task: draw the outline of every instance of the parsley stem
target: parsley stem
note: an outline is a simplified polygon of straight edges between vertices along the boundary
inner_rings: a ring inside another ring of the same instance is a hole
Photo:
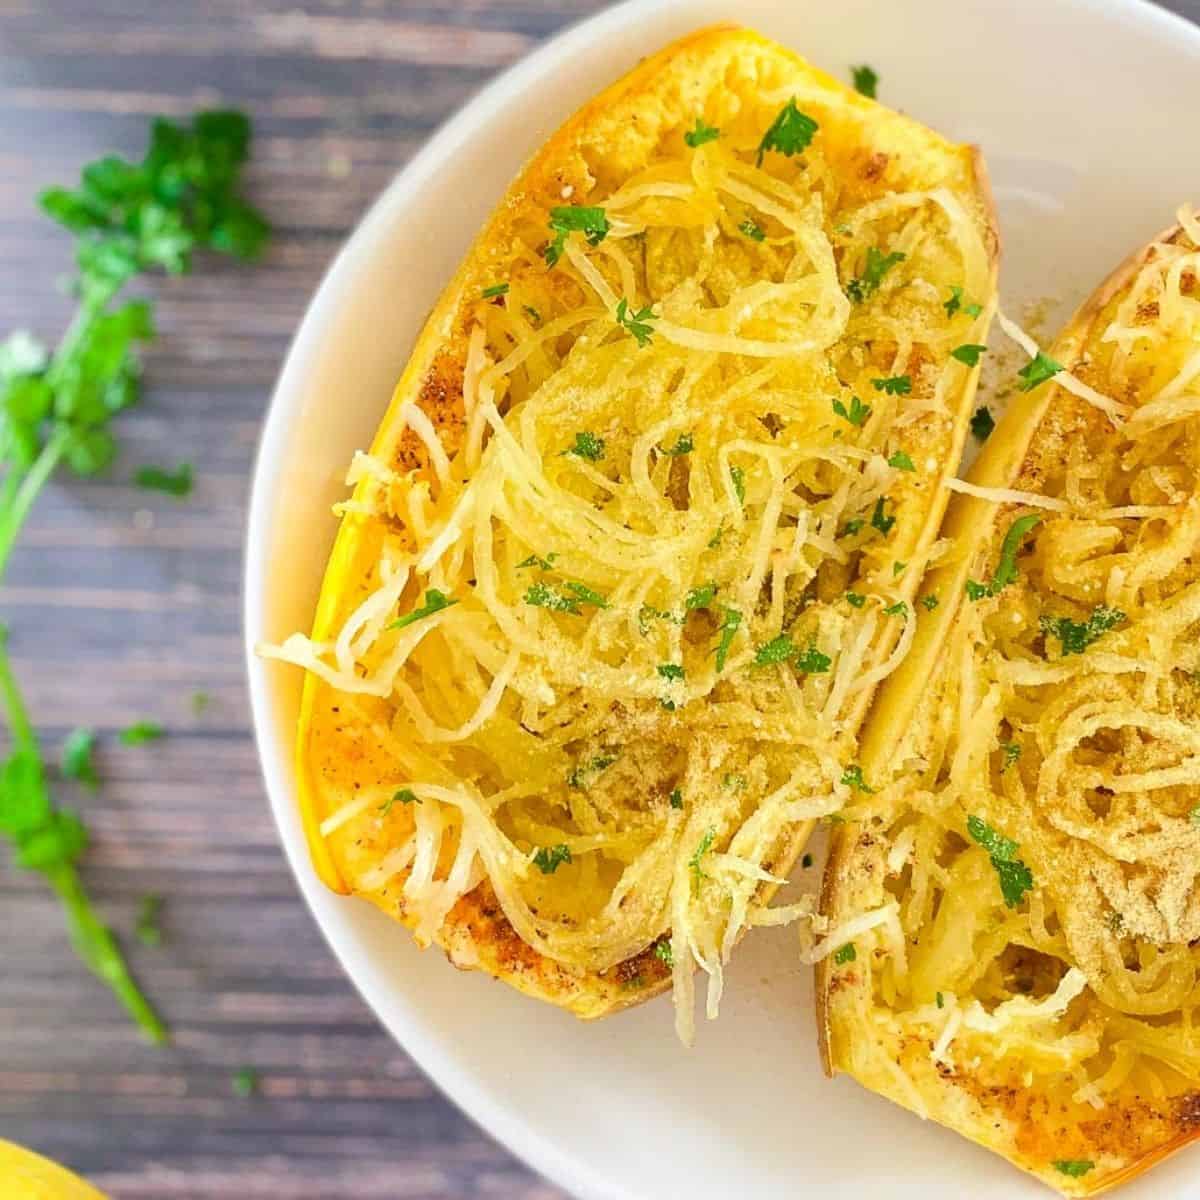
[[[107,985],[148,1038],[156,1044],[165,1044],[168,1035],[165,1025],[133,978],[121,949],[111,931],[98,917],[84,889],[74,864],[65,863],[44,872],[66,910],[71,939],[78,955],[100,980]]]
[[[8,632],[6,627],[0,625],[0,694],[15,746],[22,751],[37,753],[37,747],[30,720],[13,673],[7,651]]]
[[[9,556],[35,500],[57,466],[67,446],[70,434],[66,426],[60,426],[48,438],[37,458],[24,474],[11,499],[0,511],[0,581],[4,577]]]

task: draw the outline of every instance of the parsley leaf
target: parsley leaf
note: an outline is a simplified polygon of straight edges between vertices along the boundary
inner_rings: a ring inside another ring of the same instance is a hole
[[[695,121],[695,125],[692,130],[684,134],[684,141],[690,148],[697,148],[701,145],[716,140],[720,134],[719,128],[707,124],[699,115]]]
[[[889,466],[898,469],[911,472],[915,471],[915,466],[910,456],[905,451],[897,451],[887,460]]]
[[[178,498],[183,498],[190,494],[193,484],[193,472],[191,464],[184,462],[174,472],[154,466],[144,466],[137,469],[134,478],[135,485],[143,489],[160,491]]]
[[[165,737],[165,730],[160,724],[144,720],[135,722],[122,730],[118,734],[121,745],[130,746],[136,746]]]
[[[804,151],[811,143],[819,128],[818,123],[798,108],[794,97],[781,110],[763,136],[758,147],[756,166],[761,167],[765,154],[769,151],[776,151],[789,158]]]
[[[999,833],[980,818],[972,814],[967,817],[968,834],[989,854],[991,864],[997,873],[1001,891],[1006,907],[1013,909],[1019,905],[1025,893],[1033,888],[1033,879],[1031,871],[1017,856],[1019,847],[1016,842]]]
[[[973,367],[977,365],[981,356],[987,349],[986,345],[966,343],[959,346],[951,351],[951,357],[964,364]]]
[[[603,754],[594,757],[590,760],[577,766],[570,771],[567,777],[568,787],[575,790],[587,790],[599,775],[617,761],[617,756],[613,754]]]
[[[1010,527],[1002,542],[999,559],[988,592],[994,596],[1019,577],[1016,559],[1023,538],[1042,521],[1038,514],[1028,514],[1015,520]]]
[[[710,851],[716,835],[716,828],[710,826],[698,844],[694,853],[687,864],[692,873],[692,881],[693,891],[697,891],[701,879],[708,878],[707,874],[703,871],[702,864],[703,857]]]
[[[939,605],[939,600],[937,596],[933,594],[928,594],[921,598],[921,603],[927,611],[933,611]]]
[[[542,873],[547,875],[554,874],[562,863],[569,863],[573,861],[570,851],[566,844],[561,843],[551,847],[540,847],[532,858],[533,863]]]
[[[849,590],[845,595],[847,601],[852,607],[860,609],[865,605],[866,600],[866,596]]]
[[[579,603],[589,604],[598,608],[608,608],[608,603],[605,597],[581,582],[568,580],[563,585],[566,591],[570,592]]]
[[[1124,613],[1119,610],[1098,604],[1085,622],[1077,622],[1067,617],[1041,616],[1039,624],[1044,635],[1057,637],[1060,642],[1062,657],[1083,653],[1104,634],[1126,619]]]
[[[605,440],[588,431],[576,432],[574,444],[562,452],[565,455],[572,455],[593,462],[603,460],[605,453]]]
[[[855,90],[866,97],[873,99],[877,99],[877,91],[878,75],[869,65],[861,65],[852,67],[852,79]]]
[[[729,469],[730,476],[736,496],[740,504],[744,505],[746,492],[745,483],[745,474],[744,469],[736,465],[731,465]]]
[[[976,303],[963,303],[964,291],[961,286],[953,285],[950,290],[952,296],[942,304],[948,317],[953,317],[960,309],[972,317],[978,317],[982,312],[982,306]]]
[[[507,281],[484,288],[481,292],[481,298],[488,299],[504,296],[509,292],[510,286]]]
[[[1001,767],[1001,773],[1004,773],[1018,761],[1021,755],[1021,747],[1017,742],[1007,741],[999,744],[1001,750],[1003,754],[1003,759]]]
[[[795,665],[797,670],[806,674],[819,674],[829,672],[832,658],[817,650],[814,638],[806,650],[802,651],[796,658]]]
[[[96,737],[93,730],[80,728],[71,732],[64,743],[62,751],[61,762],[63,774],[94,790],[100,782],[92,758]]]
[[[895,516],[885,516],[885,505],[887,501],[887,497],[879,496],[876,501],[870,521],[871,526],[882,534],[887,535],[895,524]]]
[[[669,457],[678,457],[691,453],[694,449],[694,439],[693,434],[689,432],[680,436],[672,447],[668,448],[664,447],[659,448],[661,453]]]
[[[629,312],[627,299],[623,298],[618,303],[615,310],[615,321],[635,338],[639,347],[645,347],[652,339],[653,329],[650,322],[658,319],[651,306],[646,305],[636,312]]]
[[[788,634],[782,634],[758,647],[752,665],[759,667],[787,662],[799,652]]]
[[[604,209],[600,206],[555,206],[550,211],[549,227],[556,237],[545,247],[544,256],[548,265],[552,267],[558,263],[564,251],[568,235],[573,232],[580,232],[584,234],[589,245],[595,246],[602,242],[611,229]]]
[[[664,663],[657,666],[656,671],[659,676],[670,681],[682,681],[685,677],[685,670],[681,665],[670,663]]]
[[[1023,392],[1029,392],[1044,383],[1063,370],[1063,366],[1039,350],[1033,359],[1017,373],[1021,381],[1018,389]]]
[[[905,254],[898,252],[889,253],[885,256],[877,247],[872,246],[867,250],[865,267],[861,275],[849,281],[846,288],[847,296],[856,303],[862,303],[877,292],[886,274],[906,258]]]
[[[1052,1164],[1056,1170],[1065,1175],[1075,1178],[1081,1178],[1095,1168],[1095,1163],[1090,1160],[1055,1160]]]
[[[673,946],[670,937],[655,943],[654,948],[654,954],[657,959],[664,963],[664,965],[670,969],[674,966]]]
[[[712,602],[718,590],[718,586],[715,581],[702,586],[691,589],[685,597],[685,610],[690,611],[707,608]]]
[[[757,242],[763,242],[766,236],[765,231],[753,219],[747,219],[738,225],[739,231],[748,238]]]
[[[681,789],[676,786],[669,795],[669,804],[672,809],[683,809],[683,799]]]
[[[856,961],[856,946],[852,943],[847,943],[841,947],[834,953],[833,958],[835,965],[842,965]]]
[[[527,558],[516,564],[516,569],[523,569],[528,567],[535,566],[544,571],[549,571],[553,569],[553,565],[558,556],[557,552],[551,552],[544,557],[536,554],[530,554]]]
[[[448,596],[437,588],[428,588],[425,593],[425,599],[423,604],[406,615],[391,622],[386,628],[391,631],[403,628],[449,607],[456,605],[459,601]]]
[[[716,655],[716,670],[719,674],[724,670],[728,653],[742,621],[742,615],[739,611],[726,607],[723,611],[722,623],[719,627],[720,638],[715,651]]]
[[[423,803],[411,788],[403,788],[397,790],[380,805],[377,810],[381,815],[387,815],[395,804],[409,805],[413,803],[419,804]]]
[[[891,395],[909,395],[912,390],[911,376],[906,375],[872,379],[872,385],[878,391]]]
[[[986,597],[989,593],[987,585],[973,579],[966,579],[964,586],[965,593],[972,602],[976,602]]]
[[[984,405],[977,408],[970,421],[971,434],[980,442],[984,442],[995,428],[995,421],[988,407]]]
[[[882,611],[884,615],[893,616],[899,616],[907,619],[909,612],[908,607],[905,601],[901,600],[891,605],[884,607]]]
[[[832,407],[835,414],[844,419],[854,426],[861,427],[869,417],[872,411],[870,406],[864,404],[857,395],[851,397],[851,403],[848,410],[841,400],[836,398],[832,400]]]
[[[842,785],[864,794],[872,794],[875,790],[865,782],[861,766],[857,764],[851,764],[846,767],[840,781]]]
[[[523,598],[525,604],[545,609],[549,611],[580,615],[579,601],[559,594],[542,581],[537,581],[528,588]]]

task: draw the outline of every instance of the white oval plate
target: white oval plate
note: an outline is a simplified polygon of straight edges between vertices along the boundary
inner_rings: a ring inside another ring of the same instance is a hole
[[[699,26],[733,18],[762,30],[844,79],[851,64],[869,63],[881,74],[880,97],[956,139],[980,142],[990,164],[1005,241],[1001,291],[1010,310],[1029,298],[1052,298],[1048,330],[1127,253],[1167,224],[1180,201],[1200,198],[1200,166],[1191,114],[1200,113],[1200,31],[1158,9],[1130,0],[824,0],[641,0],[616,7],[558,37],[496,80],[434,136],[372,208],[325,278],[296,336],[270,408],[256,469],[247,542],[245,612],[248,647],[308,627],[335,524],[329,512],[353,450],[367,445],[426,313],[519,166],[576,107],[634,65],[638,57]],[[667,998],[599,1023],[584,1024],[479,975],[458,973],[439,952],[419,953],[406,933],[370,906],[326,892],[311,870],[294,801],[292,750],[300,677],[294,669],[259,662],[250,651],[249,674],[256,731],[274,816],[303,894],[344,969],[391,1033],[450,1097],[513,1151],[580,1197],[652,1200],[817,1195],[915,1200],[1013,1200],[1047,1193],[992,1155],[865,1092],[848,1079],[824,1080],[816,1051],[809,976],[797,963],[793,932],[756,931],[734,957],[720,1020],[701,1026],[692,1052],[676,1044]],[[1123,1193],[1135,1197],[1182,1195],[1200,1161],[1183,1156]]]

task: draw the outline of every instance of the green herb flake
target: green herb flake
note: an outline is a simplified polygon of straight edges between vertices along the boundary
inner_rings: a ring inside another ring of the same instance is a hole
[[[745,481],[745,474],[744,469],[736,465],[730,465],[729,472],[735,494],[740,505],[744,505],[746,492]]]
[[[909,610],[906,602],[902,600],[891,605],[884,607],[882,611],[884,615],[893,616],[898,616],[907,619],[909,614]]]
[[[654,948],[654,956],[660,961],[669,969],[673,969],[674,965],[674,958],[672,942],[670,938],[666,938],[655,943]]]
[[[616,762],[618,757],[614,754],[602,754],[594,757],[585,763],[580,764],[571,770],[567,777],[568,787],[575,790],[587,790],[600,774]]]
[[[857,764],[851,764],[846,767],[841,778],[841,784],[863,794],[873,794],[875,790],[865,782],[861,766]]]
[[[1077,622],[1069,618],[1043,615],[1039,623],[1043,635],[1056,637],[1060,643],[1062,657],[1083,653],[1104,634],[1126,619],[1125,614],[1119,610],[1098,604],[1085,622]]]
[[[378,812],[382,815],[387,815],[394,805],[398,803],[406,806],[414,803],[421,804],[421,800],[411,788],[403,788],[396,791],[382,803],[378,807]]]
[[[554,562],[558,557],[557,552],[551,552],[544,557],[536,554],[531,554],[515,566],[518,570],[536,566],[543,571],[549,571],[553,569]]]
[[[481,295],[481,299],[490,299],[504,296],[509,293],[510,287],[508,281],[482,288]]]
[[[835,414],[857,427],[861,427],[869,417],[872,410],[870,406],[863,403],[857,395],[851,397],[849,409],[841,400],[836,398],[832,400],[832,407]]]
[[[988,406],[980,406],[975,411],[970,421],[971,434],[981,443],[987,439],[995,427],[995,421]]]
[[[457,604],[458,600],[452,598],[436,588],[426,589],[424,603],[404,616],[393,621],[387,626],[387,630],[396,630],[404,628],[418,621]]]
[[[902,574],[908,565],[906,562],[894,561],[892,565],[893,577],[897,577]]]
[[[664,663],[657,666],[656,671],[659,676],[669,681],[682,681],[685,677],[685,670],[681,665],[670,663]]]
[[[756,166],[761,167],[767,151],[775,151],[789,158],[806,150],[819,130],[818,123],[798,108],[794,97],[781,110],[763,136],[758,147]]]
[[[93,754],[96,738],[93,730],[80,728],[72,731],[64,742],[61,758],[61,768],[65,776],[76,780],[90,789],[95,789],[100,782],[93,760]]]
[[[797,648],[788,635],[782,634],[758,647],[753,662],[753,666],[760,667],[787,662],[797,654]]]
[[[951,296],[943,305],[948,317],[953,317],[960,309],[972,317],[978,317],[982,312],[982,306],[976,303],[964,303],[964,289],[960,286],[951,286]]]
[[[693,891],[697,891],[701,879],[709,878],[702,868],[702,861],[704,857],[710,850],[717,834],[714,826],[709,828],[699,842],[695,851],[688,863],[689,868],[692,873],[692,881]]]
[[[576,432],[574,444],[562,452],[565,455],[572,455],[591,462],[596,462],[602,460],[605,454],[605,440],[588,431]]]
[[[717,529],[707,543],[707,549],[716,549],[720,547],[725,531],[725,522],[722,520]]]
[[[716,673],[721,673],[724,669],[729,651],[742,621],[742,614],[737,610],[726,607],[723,611],[722,623],[719,628],[719,640],[715,651],[716,657]]]
[[[814,640],[810,641],[808,648],[800,653],[795,660],[795,666],[798,671],[805,674],[820,674],[829,672],[831,664],[831,658],[818,650]]]
[[[846,536],[854,536],[861,532],[866,523],[864,519],[856,517],[846,522],[841,531],[841,535]]]
[[[689,454],[694,450],[694,437],[692,433],[687,433],[680,436],[672,447],[660,447],[660,453],[669,457],[677,457]]]
[[[702,117],[696,117],[694,129],[684,133],[684,141],[691,148],[695,149],[702,145],[715,140],[720,136],[720,129],[707,124]]]
[[[555,235],[552,241],[545,247],[544,256],[548,265],[552,267],[558,263],[564,251],[567,237],[574,232],[583,233],[589,245],[595,246],[604,240],[611,229],[604,208],[599,206],[557,206],[550,210],[549,228]]]
[[[988,596],[989,593],[987,585],[973,579],[967,579],[964,584],[964,591],[967,596],[972,602],[976,602]]]
[[[889,466],[901,470],[911,472],[915,471],[915,465],[911,457],[905,452],[901,450],[891,455],[887,461]]]
[[[863,273],[849,282],[846,287],[847,294],[854,303],[862,303],[877,292],[885,276],[896,266],[905,261],[906,255],[897,251],[884,255],[876,246],[868,247]]]
[[[135,722],[122,730],[118,736],[121,744],[127,746],[136,746],[165,737],[165,730],[162,725],[149,721],[143,720]]]
[[[739,224],[738,228],[741,233],[748,238],[756,242],[763,242],[766,237],[765,230],[752,219],[747,219]]]
[[[140,898],[134,929],[135,936],[142,945],[149,947],[158,947],[162,941],[162,932],[160,924],[160,917],[164,899],[159,894],[146,894]]]
[[[571,852],[566,844],[561,843],[551,847],[542,847],[537,850],[532,859],[533,864],[545,875],[550,875],[555,873],[560,865],[564,863],[570,864],[572,860]]]
[[[522,310],[530,319],[535,326],[541,324],[542,318],[541,313],[531,305],[526,304],[522,306]]]
[[[256,1094],[260,1085],[260,1076],[258,1071],[251,1067],[246,1066],[238,1069],[232,1077],[232,1089],[235,1095],[244,1099],[249,1098]]]
[[[999,747],[1002,752],[1001,774],[1005,773],[1019,760],[1022,750],[1021,745],[1014,741],[999,742]]]
[[[644,347],[652,341],[653,328],[650,322],[658,319],[651,306],[646,305],[636,312],[630,312],[627,299],[623,298],[618,302],[615,311],[615,321],[635,338],[639,347]]]
[[[581,612],[579,602],[556,591],[540,580],[528,587],[523,597],[524,604],[549,611],[577,615]]]
[[[134,483],[141,489],[160,491],[177,498],[184,498],[191,493],[193,485],[193,470],[191,464],[184,462],[173,471],[154,466],[143,466],[137,469],[134,476]]]
[[[988,853],[992,865],[997,873],[1001,891],[1006,907],[1013,909],[1018,907],[1023,897],[1033,886],[1032,871],[1017,857],[1018,843],[1000,834],[980,818],[972,814],[967,817],[968,834]]]
[[[1013,521],[1002,542],[999,558],[989,589],[990,594],[995,595],[1018,578],[1017,555],[1024,537],[1042,521],[1038,514],[1028,514]]]
[[[1019,390],[1023,392],[1029,392],[1046,382],[1064,369],[1062,365],[1039,350],[1033,359],[1017,373],[1020,380]]]
[[[675,787],[669,795],[669,804],[672,809],[683,809],[683,796],[680,788]]]
[[[981,355],[987,351],[986,345],[966,343],[959,346],[951,351],[951,357],[960,362],[970,367],[975,367],[979,363]]]
[[[834,953],[833,958],[835,965],[842,965],[856,961],[857,956],[855,944],[851,943],[847,943],[841,947]]]
[[[939,601],[938,597],[933,594],[927,594],[921,598],[921,603],[927,611],[932,611],[938,607]]]
[[[1090,1160],[1055,1160],[1052,1165],[1056,1170],[1065,1175],[1074,1178],[1080,1178],[1086,1175],[1095,1168],[1095,1163]]]
[[[845,595],[847,601],[853,608],[862,609],[866,602],[866,596],[849,590]]]
[[[869,65],[852,66],[851,71],[853,85],[856,91],[872,100],[877,98],[878,75]]]
[[[608,607],[607,599],[593,589],[578,581],[567,581],[562,585],[566,591],[570,592],[577,602],[603,609]]]
[[[936,1005],[938,1009],[944,1009],[944,997],[942,992],[938,991],[936,994]]]
[[[885,516],[886,497],[880,496],[875,503],[870,522],[872,527],[885,536],[890,532],[895,523],[895,516]]]
[[[717,583],[713,581],[705,585],[693,588],[688,592],[685,598],[685,610],[690,611],[708,608],[712,603],[719,589]]]
[[[906,395],[911,394],[912,388],[911,378],[908,374],[883,378],[875,378],[871,380],[873,386],[876,390],[889,395]]]

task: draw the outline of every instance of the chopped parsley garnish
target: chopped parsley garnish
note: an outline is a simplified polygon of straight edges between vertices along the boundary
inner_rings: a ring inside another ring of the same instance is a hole
[[[588,431],[576,432],[574,444],[562,452],[565,455],[572,455],[593,462],[599,461],[604,458],[605,450],[605,440]]]
[[[144,720],[133,723],[120,731],[118,737],[122,745],[129,746],[136,746],[165,737],[165,730],[160,724]]]
[[[907,566],[907,562],[894,561],[892,567],[894,577],[901,575]]]
[[[570,788],[578,790],[587,790],[596,777],[618,760],[615,754],[597,755],[587,762],[578,765],[570,771],[567,777],[567,783]]]
[[[849,410],[841,400],[836,398],[832,400],[832,407],[835,414],[844,419],[854,426],[861,427],[869,417],[872,411],[870,406],[864,404],[857,395],[851,397],[851,402]]]
[[[878,391],[891,395],[907,395],[911,393],[912,389],[911,377],[907,375],[901,375],[883,378],[875,378],[871,381],[874,388]]]
[[[689,611],[706,608],[712,603],[718,590],[717,582],[711,582],[705,585],[691,589],[687,594],[685,600],[685,609]]]
[[[378,807],[378,812],[382,815],[387,815],[396,803],[407,805],[414,803],[423,803],[411,788],[403,788],[396,791]]]
[[[815,639],[811,640],[807,649],[803,650],[796,646],[789,635],[782,634],[758,648],[752,665],[760,667],[794,661],[796,669],[805,674],[816,674],[825,673],[829,670],[831,663],[830,657],[820,652],[816,647]]]
[[[951,351],[951,357],[964,364],[973,367],[977,365],[981,356],[987,349],[986,345],[968,343],[960,345]]]
[[[921,598],[921,603],[927,611],[932,611],[938,606],[939,602],[938,597],[933,594],[927,594]]]
[[[707,548],[711,549],[715,549],[720,546],[724,536],[725,528],[724,520],[723,519],[718,528],[710,539],[707,544]]]
[[[828,672],[831,664],[831,658],[816,649],[815,640],[810,640],[809,647],[798,655],[795,662],[796,670],[806,674],[819,674]]]
[[[876,247],[872,246],[867,250],[865,267],[861,275],[853,279],[847,284],[846,291],[850,299],[856,303],[861,303],[877,292],[886,274],[906,258],[905,253],[893,252],[885,255]]]
[[[767,151],[775,151],[789,157],[803,152],[811,143],[819,128],[818,123],[798,108],[794,97],[781,110],[763,136],[758,148],[756,166],[761,167]]]
[[[982,307],[976,303],[963,303],[964,291],[961,286],[953,285],[951,289],[951,296],[943,305],[948,317],[954,316],[960,309],[973,317],[978,317],[982,312]]]
[[[522,306],[523,312],[528,315],[533,324],[538,325],[542,322],[542,317],[539,311],[531,305],[526,304]]]
[[[163,901],[159,894],[147,894],[140,898],[134,929],[135,935],[140,943],[148,947],[158,947],[162,941],[162,932],[159,922]]]
[[[1044,635],[1056,637],[1060,641],[1062,657],[1083,653],[1104,634],[1125,620],[1125,614],[1119,610],[1098,604],[1085,622],[1077,622],[1067,617],[1041,616],[1039,624]]]
[[[843,535],[849,536],[853,536],[861,532],[865,524],[865,520],[859,516],[846,522],[841,531]]]
[[[670,681],[682,681],[685,677],[685,670],[681,665],[670,663],[664,663],[657,666],[656,671],[659,676]]]
[[[735,494],[740,504],[744,505],[746,491],[745,484],[745,474],[744,469],[736,465],[731,465],[729,471]]]
[[[65,776],[76,780],[90,789],[95,789],[99,785],[99,780],[92,757],[96,738],[94,731],[87,729],[75,729],[68,736],[63,746],[61,757],[61,768]]]
[[[995,428],[995,421],[988,407],[984,405],[977,408],[970,421],[971,434],[980,442],[984,442]]]
[[[153,466],[143,466],[137,469],[134,476],[134,483],[140,488],[159,491],[178,498],[184,498],[191,493],[193,485],[193,470],[191,464],[185,462],[173,471]]]
[[[563,253],[568,235],[573,232],[580,232],[584,234],[589,245],[596,246],[607,236],[610,227],[604,208],[599,206],[559,206],[551,209],[549,227],[556,237],[545,247],[544,256],[549,266],[555,266]]]
[[[942,992],[938,991],[936,994],[936,1005],[938,1009],[944,1009],[944,997]]]
[[[723,611],[723,618],[719,630],[720,637],[715,651],[716,657],[716,669],[718,673],[722,672],[726,664],[727,656],[742,620],[742,614],[737,610],[726,607]]]
[[[1070,1177],[1079,1178],[1083,1177],[1095,1168],[1095,1163],[1090,1160],[1055,1160],[1052,1165],[1059,1172]]]
[[[738,225],[739,231],[748,238],[757,242],[761,242],[765,240],[766,235],[764,230],[753,219],[747,219]]]
[[[588,604],[600,608],[607,608],[608,604],[606,598],[586,585],[576,581],[566,581],[562,586],[580,603]]]
[[[865,782],[861,766],[857,764],[852,764],[846,767],[840,781],[842,785],[864,794],[872,794],[875,789],[871,787]]]
[[[863,65],[851,67],[853,85],[856,91],[869,98],[877,99],[878,74],[869,66]]]
[[[544,557],[536,554],[532,554],[517,564],[515,569],[523,569],[528,567],[535,566],[544,571],[549,571],[553,569],[553,565],[558,556],[557,552],[551,552]]]
[[[709,827],[697,846],[696,850],[689,860],[688,866],[692,873],[693,892],[698,889],[700,880],[708,877],[702,868],[703,857],[709,852],[715,839],[716,833],[715,827]]]
[[[1019,905],[1023,897],[1033,886],[1032,871],[1017,857],[1018,843],[1000,834],[980,818],[970,814],[967,819],[968,834],[989,854],[991,863],[998,875],[1001,892],[1006,906],[1012,910]]]
[[[1039,350],[1033,359],[1017,373],[1020,379],[1019,391],[1029,392],[1044,383],[1063,370],[1063,366]]]
[[[915,471],[915,466],[911,457],[905,451],[898,451],[888,458],[888,465],[894,468],[910,472]]]
[[[987,585],[973,579],[969,579],[965,581],[964,590],[967,596],[972,602],[976,602],[984,598],[989,594]]]
[[[235,1095],[243,1099],[251,1097],[259,1090],[260,1076],[258,1071],[251,1067],[245,1066],[238,1069],[234,1074],[232,1080],[232,1089]]]
[[[1027,514],[1012,523],[1003,540],[997,565],[991,581],[986,585],[972,579],[966,581],[965,590],[968,597],[974,602],[989,596],[993,597],[1018,578],[1017,555],[1023,538],[1040,523],[1041,517],[1036,514]]]
[[[559,844],[552,847],[542,847],[537,850],[532,859],[534,865],[545,875],[554,874],[562,863],[572,863],[572,857],[569,849],[566,844]]]
[[[685,617],[677,616],[669,610],[664,610],[648,604],[643,604],[639,610],[637,619],[640,633],[645,637],[649,631],[649,620],[654,619],[665,620],[677,624],[683,624]]]
[[[674,959],[672,942],[670,938],[666,938],[655,943],[654,948],[654,956],[670,969],[674,967]]]
[[[1003,757],[1001,768],[1001,773],[1005,772],[1015,764],[1019,759],[1021,755],[1022,749],[1018,743],[1011,741],[1006,741],[999,744]]]
[[[627,299],[623,298],[618,303],[615,310],[616,322],[636,339],[639,347],[645,347],[652,340],[653,328],[649,322],[659,319],[650,305],[644,306],[636,312],[630,312]]]
[[[856,961],[856,949],[854,943],[847,943],[841,947],[834,953],[833,958],[835,965],[842,965]]]
[[[426,590],[424,603],[406,615],[390,623],[387,627],[390,631],[400,629],[454,605],[459,602],[438,589],[432,588]]]
[[[811,853],[805,853],[802,858],[801,863],[802,868],[807,869],[813,865],[814,860]]]
[[[690,432],[680,436],[672,447],[660,447],[660,452],[669,457],[677,457],[689,454],[694,450],[694,435]]]
[[[508,282],[504,282],[484,288],[481,293],[481,298],[488,299],[499,297],[506,295],[509,291],[510,286]]]
[[[887,535],[895,524],[895,516],[885,516],[886,497],[880,496],[876,501],[870,521],[871,526],[882,534]]]
[[[847,601],[852,607],[860,609],[865,605],[866,600],[866,596],[849,590],[845,595]]]
[[[576,615],[580,614],[579,602],[556,591],[543,582],[539,581],[529,586],[523,598],[525,604],[545,609],[549,611]]]
[[[669,804],[672,809],[683,809],[683,799],[681,789],[676,786],[669,795]]]
[[[694,128],[684,134],[684,141],[690,148],[697,148],[701,145],[716,140],[720,134],[719,128],[707,124],[702,117],[697,117]]]
[[[901,600],[891,605],[884,607],[882,611],[884,615],[893,616],[899,616],[906,619],[909,614],[908,606],[905,601]]]

